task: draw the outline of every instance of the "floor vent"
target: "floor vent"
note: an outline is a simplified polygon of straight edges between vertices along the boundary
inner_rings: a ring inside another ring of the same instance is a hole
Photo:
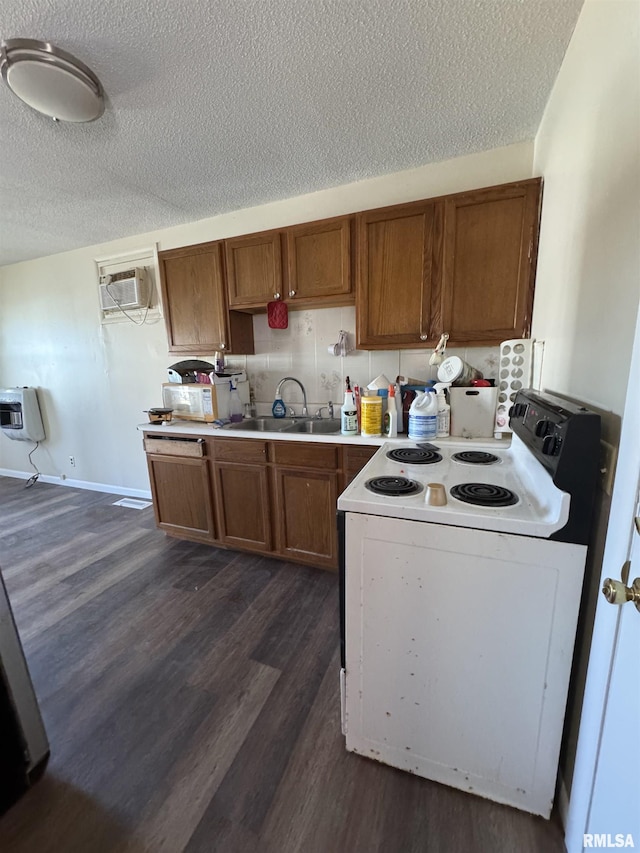
[[[119,506],[141,510],[146,508],[152,506],[152,502],[129,498],[124,498],[120,500],[113,503],[114,506]]]

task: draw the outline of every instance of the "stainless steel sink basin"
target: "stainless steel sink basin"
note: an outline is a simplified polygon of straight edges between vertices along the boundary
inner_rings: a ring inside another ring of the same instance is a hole
[[[298,422],[280,431],[288,433],[296,433],[317,434],[326,435],[339,433],[341,424],[340,419],[320,419],[317,418]]]
[[[294,418],[257,417],[243,420],[243,421],[226,425],[224,429],[232,430],[253,431],[279,431],[296,425],[301,422]]]
[[[252,431],[262,432],[266,431],[291,433],[318,434],[335,434],[340,432],[340,419],[298,418],[257,417],[225,425],[224,429],[229,430]]]

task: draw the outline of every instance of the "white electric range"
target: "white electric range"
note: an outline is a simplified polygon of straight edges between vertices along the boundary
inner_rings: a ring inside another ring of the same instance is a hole
[[[535,459],[516,434],[510,447],[503,449],[491,444],[474,444],[471,450],[468,442],[424,442],[420,446],[409,440],[405,446],[389,443],[382,446],[359,476],[340,497],[338,506],[341,511],[353,512],[541,537],[547,537],[567,524],[571,497],[554,485],[551,476]],[[444,485],[447,501],[444,506],[430,505],[425,501],[428,484],[439,483]]]
[[[512,410],[513,440],[507,449],[468,443],[384,444],[338,500],[341,533],[342,706],[347,749],[428,778],[548,817],[551,811],[598,465],[599,416],[551,396],[520,392]],[[431,483],[441,484],[446,504],[429,505]]]

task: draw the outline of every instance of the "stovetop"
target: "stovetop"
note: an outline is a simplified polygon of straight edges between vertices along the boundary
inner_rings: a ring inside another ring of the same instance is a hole
[[[496,448],[495,443],[484,445],[475,442],[472,449],[467,442],[431,442],[438,449],[420,448],[411,439],[401,444],[385,443],[338,499],[338,510],[526,535],[541,538],[548,538],[568,522],[570,496],[555,486],[551,475],[515,434],[509,447]],[[380,478],[404,479],[414,483],[417,488],[412,490],[403,485],[387,494],[376,494],[370,484]],[[443,483],[448,503],[442,506],[432,506],[424,501],[430,493],[426,486],[432,483]],[[479,496],[488,501],[489,506],[466,502]]]

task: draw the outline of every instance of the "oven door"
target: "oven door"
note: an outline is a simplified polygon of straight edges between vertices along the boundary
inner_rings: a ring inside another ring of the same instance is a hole
[[[341,669],[344,670],[345,666],[345,511],[337,511],[338,546],[339,572],[339,597],[340,619],[340,660]]]

